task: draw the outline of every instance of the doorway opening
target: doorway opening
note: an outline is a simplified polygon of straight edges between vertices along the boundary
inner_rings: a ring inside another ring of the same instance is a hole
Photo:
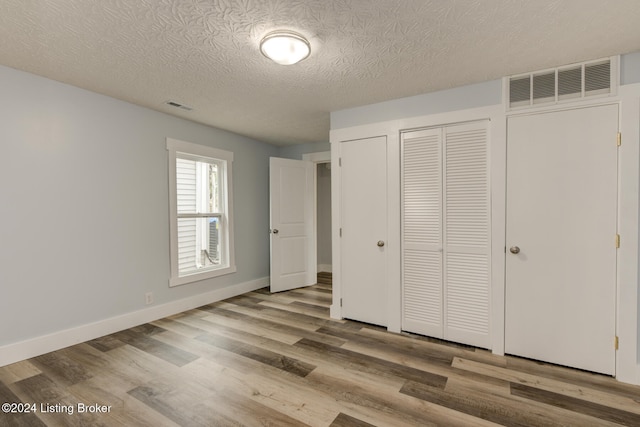
[[[331,228],[331,163],[328,162],[324,163],[318,163],[316,166],[316,221],[318,280],[331,278],[332,268],[332,252],[331,247],[332,243]]]

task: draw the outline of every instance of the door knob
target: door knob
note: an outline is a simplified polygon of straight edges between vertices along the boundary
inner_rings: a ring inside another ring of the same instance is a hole
[[[272,232],[274,234],[278,234],[279,232],[279,230],[277,229],[273,229]]]
[[[377,242],[377,246],[379,247],[383,247],[385,244],[385,242],[381,240]]]
[[[513,254],[518,254],[520,252],[520,248],[517,246],[513,246],[510,248],[510,252]]]

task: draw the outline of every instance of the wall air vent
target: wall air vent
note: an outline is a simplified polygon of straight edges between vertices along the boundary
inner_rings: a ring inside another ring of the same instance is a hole
[[[555,69],[547,70],[508,77],[508,84],[505,88],[508,92],[508,109],[513,109],[554,104],[567,101],[585,99],[590,97],[615,95],[617,86],[617,57],[559,67]]]
[[[187,111],[191,111],[194,109],[193,108],[179,103],[174,101],[168,100],[170,101],[166,101],[165,104],[175,108],[178,108]]]

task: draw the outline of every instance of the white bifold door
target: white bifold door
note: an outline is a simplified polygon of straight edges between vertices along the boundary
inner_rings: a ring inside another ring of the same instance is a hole
[[[505,349],[508,353],[611,375],[615,373],[615,342],[617,199],[617,159],[618,105],[605,105],[546,113],[510,117],[508,121],[507,160],[507,221]]]
[[[314,211],[315,207],[314,173],[315,165],[311,162],[279,158],[270,158],[270,207],[271,263],[270,286],[271,292],[278,292],[314,284],[317,280],[317,270]]]
[[[486,348],[490,347],[490,210],[488,152],[488,121],[481,121],[464,124],[403,132],[401,136],[402,158],[402,328],[407,331]]]

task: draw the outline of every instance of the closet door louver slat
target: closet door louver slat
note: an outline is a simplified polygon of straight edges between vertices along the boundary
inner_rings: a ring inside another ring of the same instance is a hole
[[[444,128],[444,161],[445,165],[444,194],[445,198],[444,211],[444,245],[445,337],[450,340],[483,347],[489,347],[489,244],[490,240],[489,217],[489,204],[487,128],[486,121]]]
[[[403,138],[403,242],[403,317],[402,321],[407,330],[439,338],[443,338],[442,287],[442,187],[441,129],[411,132],[410,136]]]

